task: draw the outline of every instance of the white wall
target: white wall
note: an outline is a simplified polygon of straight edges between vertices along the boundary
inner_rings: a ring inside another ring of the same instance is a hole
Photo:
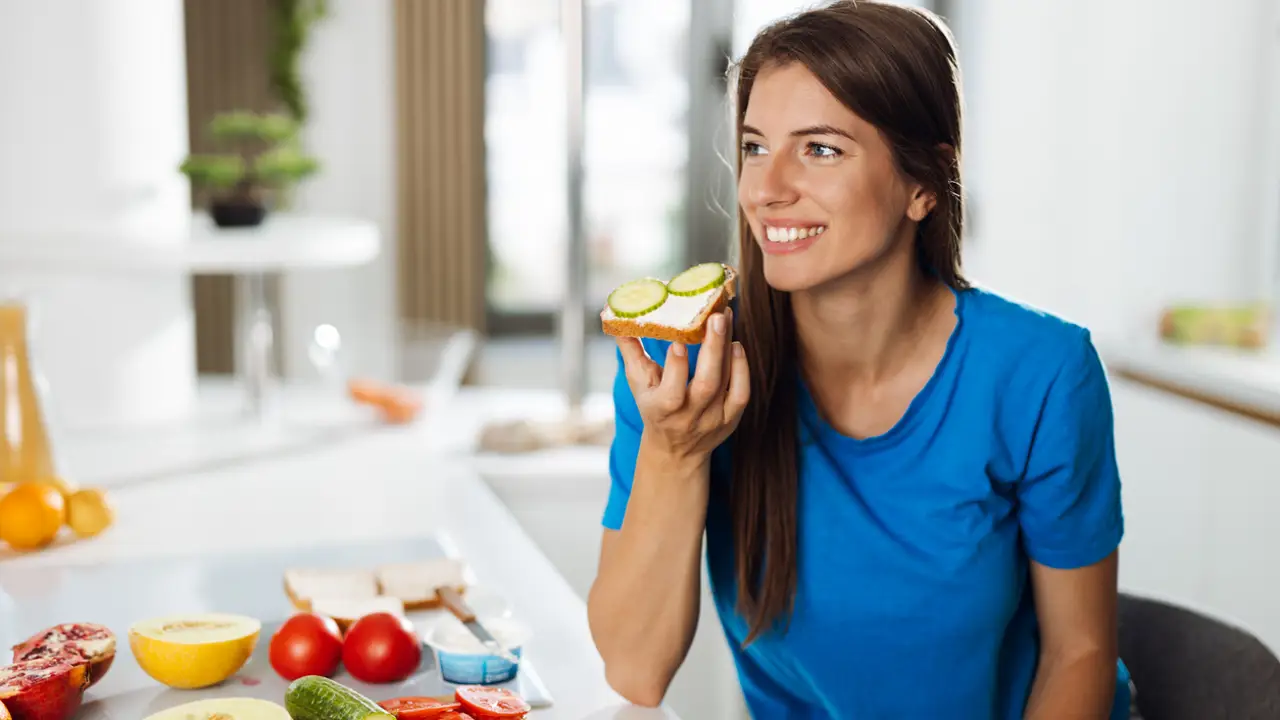
[[[1190,0],[1082,0],[1069,3],[1034,3],[1021,0],[967,0],[957,3],[965,74],[972,83],[968,97],[967,169],[977,217],[969,265],[978,280],[1078,320],[1105,334],[1150,333],[1160,305],[1178,299],[1249,299],[1266,293],[1263,249],[1277,197],[1270,136],[1275,37],[1272,0],[1239,0],[1207,4]]]
[[[302,67],[312,109],[305,134],[308,147],[325,164],[321,173],[302,188],[298,203],[299,211],[359,216],[376,222],[383,234],[383,251],[373,263],[356,269],[289,273],[282,284],[282,339],[287,375],[314,377],[306,352],[312,329],[320,323],[333,323],[342,334],[344,359],[351,371],[386,377],[395,371],[396,293],[396,218],[393,14],[391,0],[332,0],[330,17],[318,24]]]
[[[36,245],[53,242],[83,242],[95,248],[118,248],[120,258],[137,252],[126,245],[176,244],[185,238],[190,206],[188,182],[176,170],[188,148],[182,3],[175,0],[119,0],[109,5],[91,0],[51,0],[39,3],[0,3],[0,94],[8,103],[0,113],[0,241]],[[180,272],[129,274],[116,270],[78,274],[35,272],[29,263],[0,261],[0,297],[16,289],[34,304],[38,319],[39,361],[52,389],[53,413],[62,423],[76,427],[171,420],[189,409],[195,391],[194,330],[188,278]]]
[[[966,258],[970,275],[985,285],[1084,323],[1108,343],[1136,335],[1154,337],[1159,307],[1176,299],[1237,300],[1269,296],[1275,270],[1278,200],[1275,118],[1276,17],[1274,0],[1237,0],[1209,4],[1187,0],[1082,0],[1065,4],[1017,0],[958,0],[957,28],[968,95],[966,167],[976,223]],[[1280,541],[1275,515],[1280,505],[1280,432],[1268,427],[1125,381],[1112,381],[1128,529],[1121,553],[1121,589],[1173,600],[1243,624],[1280,653],[1280,615],[1273,606],[1280,579],[1273,555]]]

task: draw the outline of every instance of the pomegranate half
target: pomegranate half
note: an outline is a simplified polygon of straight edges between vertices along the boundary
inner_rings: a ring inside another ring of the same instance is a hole
[[[88,681],[87,664],[73,664],[60,657],[48,657],[19,662],[0,668],[0,701],[12,716],[13,720],[68,720],[79,710]]]
[[[53,657],[59,657],[74,664],[78,662],[88,664],[89,687],[98,682],[110,668],[116,655],[116,637],[110,629],[102,625],[91,623],[64,623],[45,629],[12,648],[14,662]]]

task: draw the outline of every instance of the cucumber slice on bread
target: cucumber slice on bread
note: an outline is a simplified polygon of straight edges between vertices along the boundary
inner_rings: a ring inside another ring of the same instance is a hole
[[[623,318],[633,318],[642,316],[655,310],[665,302],[668,296],[667,285],[658,280],[649,278],[627,282],[618,287],[608,296],[607,304],[616,316]]]
[[[726,276],[724,266],[717,262],[710,262],[696,265],[682,272],[667,283],[667,289],[671,294],[681,296],[694,296],[721,286],[725,281]]]

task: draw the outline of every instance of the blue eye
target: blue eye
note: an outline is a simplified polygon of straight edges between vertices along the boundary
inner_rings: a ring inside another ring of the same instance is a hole
[[[747,156],[760,155],[764,154],[763,148],[759,143],[751,142],[744,142],[742,145],[742,153]]]
[[[815,142],[811,142],[808,146],[810,153],[817,157],[828,158],[841,156],[842,152],[838,149],[831,146]]]

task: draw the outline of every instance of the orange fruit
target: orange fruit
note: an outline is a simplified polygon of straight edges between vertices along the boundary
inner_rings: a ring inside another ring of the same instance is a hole
[[[110,526],[114,520],[114,508],[105,490],[98,488],[84,488],[67,496],[66,517],[67,524],[77,536],[84,538],[95,536]]]
[[[42,548],[54,541],[66,518],[66,503],[60,490],[52,485],[37,483],[22,483],[0,498],[0,539],[16,550],[30,550]]]

